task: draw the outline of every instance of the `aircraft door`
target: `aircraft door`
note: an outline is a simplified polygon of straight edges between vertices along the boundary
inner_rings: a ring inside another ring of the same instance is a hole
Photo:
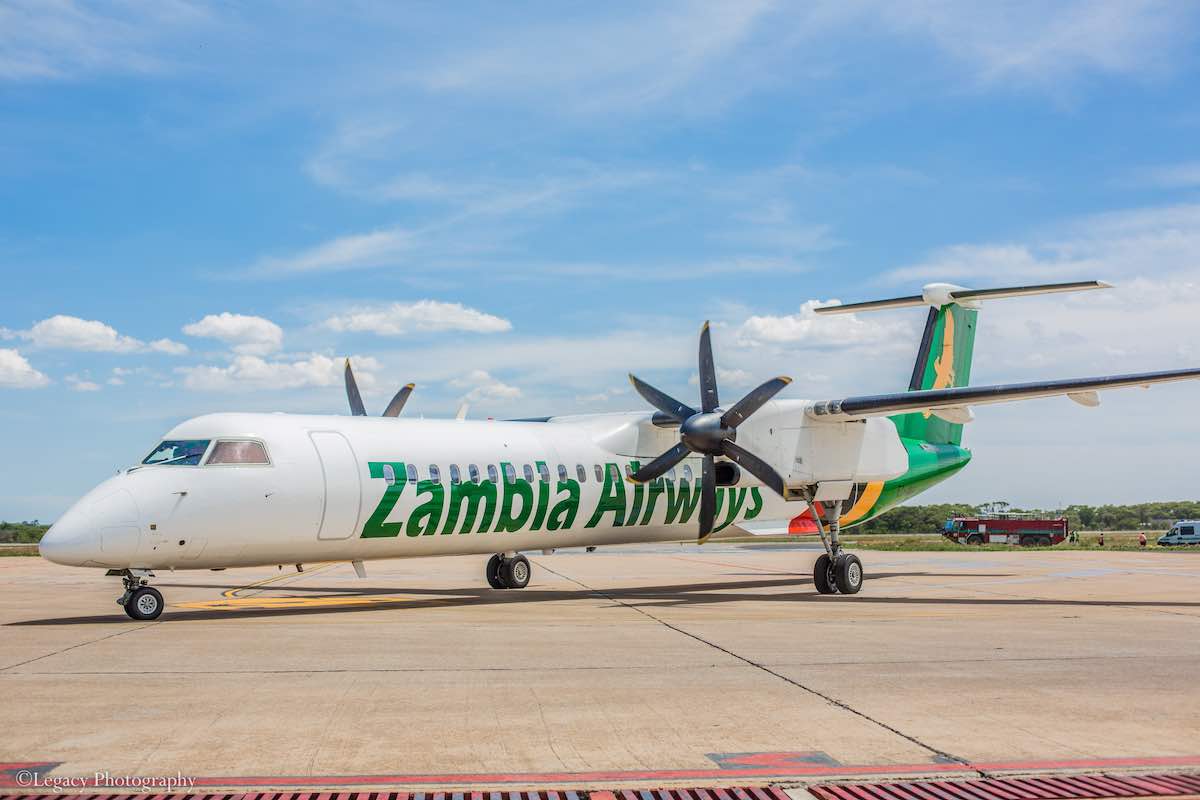
[[[324,503],[318,534],[318,539],[347,539],[357,531],[360,513],[361,495],[359,467],[350,444],[342,434],[336,432],[319,431],[309,433],[318,455],[324,482]]]

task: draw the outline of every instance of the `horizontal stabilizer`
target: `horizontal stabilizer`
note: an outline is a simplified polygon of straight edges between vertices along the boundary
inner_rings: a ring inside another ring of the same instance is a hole
[[[937,414],[939,409],[962,409],[969,406],[1064,395],[1086,405],[1098,404],[1097,390],[1131,387],[1200,378],[1200,369],[1186,369],[1111,376],[986,386],[935,389],[845,398],[811,403],[806,410],[809,415],[818,419],[833,420],[919,411],[928,411]]]
[[[1072,282],[985,289],[972,289],[944,283],[935,283],[924,286],[921,294],[880,300],[828,306],[814,309],[816,314],[840,314],[896,308],[928,306],[940,307],[954,302],[968,307],[978,307],[979,302],[986,300],[1111,288],[1111,284],[1101,281],[1079,281]]]

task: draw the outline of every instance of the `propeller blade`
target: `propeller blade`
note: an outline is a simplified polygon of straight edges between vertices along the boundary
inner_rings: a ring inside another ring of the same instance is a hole
[[[702,480],[699,517],[699,532],[698,543],[703,544],[713,531],[715,519],[716,491],[714,461],[713,456],[705,454],[702,471]]]
[[[784,496],[784,481],[777,471],[766,462],[729,439],[725,439],[722,443],[722,449],[725,456],[755,476],[765,485],[781,496]]]
[[[350,360],[347,358],[345,362],[344,377],[347,396],[352,414],[355,416],[367,416],[364,404],[352,371]]]
[[[735,428],[743,422],[782,389],[791,383],[791,378],[784,376],[780,376],[765,382],[744,396],[733,406],[723,414],[721,422],[724,427]]]
[[[706,413],[711,412],[719,406],[714,360],[712,350],[709,323],[707,320],[703,326],[701,332],[699,352],[699,383],[701,392],[702,410]]]
[[[689,448],[680,441],[670,449],[649,463],[641,467],[631,476],[631,480],[640,483],[651,481],[661,476],[685,458],[690,452]]]
[[[681,422],[695,414],[695,410],[630,374],[629,377],[632,384],[641,396],[657,409]]]
[[[414,388],[414,384],[410,383],[402,387],[394,396],[381,416],[386,417],[397,417],[400,413],[412,392]]]

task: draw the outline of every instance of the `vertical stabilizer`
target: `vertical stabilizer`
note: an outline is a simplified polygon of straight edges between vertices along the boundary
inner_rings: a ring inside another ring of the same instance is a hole
[[[908,389],[911,391],[961,387],[969,384],[978,311],[951,302],[936,309],[930,308]],[[963,424],[952,423],[926,412],[916,412],[892,417],[901,436],[941,444],[961,444]]]

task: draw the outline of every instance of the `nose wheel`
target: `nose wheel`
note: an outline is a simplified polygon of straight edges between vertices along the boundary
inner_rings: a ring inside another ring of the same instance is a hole
[[[486,577],[490,586],[495,589],[521,589],[527,586],[531,576],[531,566],[529,562],[524,556],[517,554],[510,556],[506,554],[496,554],[489,559],[486,569]]]
[[[148,577],[150,573],[138,570],[136,575],[133,571],[128,571],[123,577],[125,592],[116,602],[124,608],[127,615],[134,620],[143,621],[151,621],[157,619],[161,614],[165,606],[165,602],[161,593],[148,585]]]

